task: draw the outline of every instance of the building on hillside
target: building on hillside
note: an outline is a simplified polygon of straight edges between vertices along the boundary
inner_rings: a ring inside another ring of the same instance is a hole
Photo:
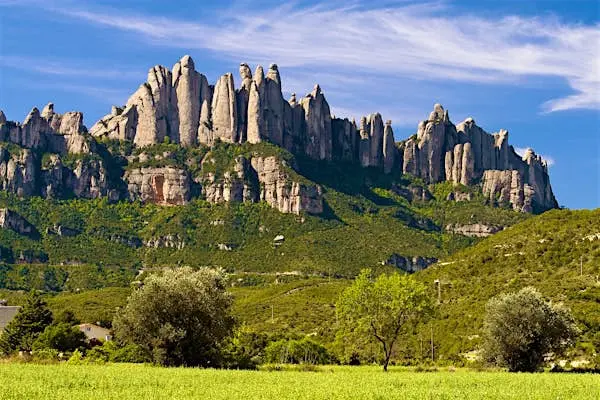
[[[80,331],[84,332],[86,336],[88,341],[93,339],[103,341],[108,341],[112,340],[112,336],[110,330],[94,324],[87,323],[78,325]]]
[[[21,308],[18,306],[7,306],[5,301],[0,301],[0,335],[4,330],[4,329],[8,324],[14,317],[18,312]]]

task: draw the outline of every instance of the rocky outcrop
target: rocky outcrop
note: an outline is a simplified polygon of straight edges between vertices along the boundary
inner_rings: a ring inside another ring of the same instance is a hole
[[[226,142],[233,143],[238,142],[237,113],[236,93],[234,86],[234,82],[232,74],[228,73],[221,77],[215,86],[211,107],[212,123],[211,125],[212,129],[204,144],[212,145],[216,139]]]
[[[0,228],[5,229],[11,230],[21,235],[24,235],[30,237],[35,237],[39,236],[39,232],[37,232],[35,226],[30,223],[24,218],[22,216],[15,212],[6,208],[2,208],[0,211]]]
[[[254,202],[258,201],[257,181],[256,172],[252,168],[250,162],[244,157],[240,156],[235,159],[234,163],[233,170],[224,172],[223,177],[220,179],[212,172],[207,173],[202,183],[202,187],[203,193],[207,201],[217,203],[234,201],[241,202]],[[210,163],[215,162],[210,157],[206,157],[203,163]]]
[[[484,194],[492,204],[503,203],[511,205],[514,209],[527,212],[542,211],[558,207],[549,182],[547,166],[544,161],[532,151],[528,151],[522,158],[517,155],[512,147],[508,145],[508,132],[504,130],[490,135],[477,125],[471,117],[455,126],[451,122],[447,113],[440,104],[436,104],[428,119],[419,124],[417,134],[401,144],[403,172],[422,178],[426,183],[435,183],[447,181],[468,185],[481,183]]]
[[[30,149],[10,150],[4,146],[0,146],[0,189],[8,191],[16,194],[20,197],[31,196],[36,193],[36,177],[37,170],[33,153]]]
[[[433,199],[433,195],[425,188],[412,184],[407,185],[409,186],[404,186],[393,184],[391,189],[394,193],[404,198],[409,202],[418,201],[428,201]]]
[[[274,156],[267,157],[255,156],[248,158],[240,156],[235,159],[233,168],[219,177],[213,172],[207,172],[202,181],[202,191],[206,199],[211,202],[217,203],[234,201],[245,202],[251,202],[264,201],[281,212],[298,214],[302,212],[317,214],[323,212],[323,205],[322,192],[320,186],[313,184],[307,184],[295,181],[287,171],[283,161]],[[202,163],[213,163],[209,154]]]
[[[423,257],[419,256],[415,257],[407,257],[396,254],[392,254],[385,263],[388,265],[390,265],[400,269],[401,270],[408,273],[412,273],[424,270],[430,265],[436,263],[438,259],[430,257]]]
[[[146,167],[128,170],[125,174],[124,179],[127,184],[127,191],[131,200],[139,200],[143,202],[150,202],[163,205],[182,205],[187,203],[190,198],[190,179],[188,173],[184,170],[171,167],[164,167],[158,168]]]
[[[276,157],[253,157],[251,160],[251,165],[256,172],[260,186],[260,200],[266,202],[281,212],[298,214],[303,211],[314,214],[319,214],[323,212],[323,207],[322,190],[319,185],[307,184],[292,180],[282,164]]]
[[[178,234],[172,235],[174,234],[168,234],[170,235],[161,236],[149,239],[144,242],[144,247],[159,248],[173,248],[179,250],[183,249],[186,245],[186,242]]]
[[[203,184],[202,192],[209,201],[256,201],[261,199],[286,212],[315,211],[323,207],[320,192],[317,185],[301,183],[280,160],[267,161],[268,157],[249,156],[235,161],[234,166],[223,176],[198,171],[198,159],[178,160],[174,163],[149,163],[144,167],[134,168],[126,172],[129,194],[121,187],[123,170],[112,168],[128,155],[119,155],[118,163],[106,158],[109,145],[96,143],[91,137],[130,141],[138,148],[159,144],[166,140],[184,147],[215,146],[218,142],[249,143],[271,142],[300,157],[331,162],[341,161],[378,169],[387,174],[411,174],[429,185],[447,181],[460,185],[479,185],[490,204],[507,205],[522,211],[542,211],[558,206],[550,185],[546,163],[531,150],[521,158],[508,143],[508,131],[488,134],[470,118],[456,125],[451,122],[448,111],[437,103],[426,120],[419,124],[415,135],[400,143],[395,142],[392,124],[377,113],[362,118],[358,127],[355,121],[332,116],[329,105],[319,85],[304,97],[283,98],[280,72],[277,64],[271,64],[266,74],[259,65],[253,75],[248,64],[240,64],[239,72],[241,81],[237,91],[232,73],[221,76],[214,86],[209,85],[205,76],[196,71],[193,59],[185,55],[171,70],[158,65],[149,70],[147,80],[131,96],[123,107],[115,107],[87,132],[80,112],[55,113],[52,102],[40,112],[35,107],[22,124],[8,121],[0,110],[0,141],[18,144],[24,151],[0,154],[0,187],[22,195],[40,194],[47,197],[63,197],[70,193],[82,197],[134,198],[166,204],[183,204],[197,193],[195,182]],[[428,192],[416,193],[414,188],[400,194],[409,199],[427,200]],[[66,167],[61,161],[70,154]],[[74,154],[83,156],[73,163]],[[257,167],[266,168],[263,174]]]
[[[479,223],[475,224],[468,224],[464,225],[456,224],[447,225],[445,229],[449,232],[471,237],[487,237],[492,235],[504,229],[505,228],[501,226],[480,224]]]

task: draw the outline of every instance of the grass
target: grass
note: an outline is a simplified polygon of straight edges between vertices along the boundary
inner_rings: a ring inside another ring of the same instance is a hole
[[[230,399],[311,399],[462,399],[561,399],[596,400],[600,394],[600,382],[598,376],[587,374],[511,374],[503,372],[478,372],[466,371],[421,373],[393,368],[390,373],[384,373],[377,367],[324,367],[315,372],[285,371],[246,371],[174,368],[164,368],[130,364],[110,365],[58,365],[2,364],[0,368],[0,400],[31,399],[59,399],[63,400],[87,398],[118,399]]]

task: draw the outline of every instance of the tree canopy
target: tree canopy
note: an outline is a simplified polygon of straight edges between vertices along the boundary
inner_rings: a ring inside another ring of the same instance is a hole
[[[26,298],[24,304],[19,311],[6,327],[0,337],[0,351],[4,354],[9,354],[16,351],[31,351],[33,344],[38,337],[53,321],[53,316],[46,303],[38,292],[32,291]]]
[[[218,363],[220,343],[230,334],[235,322],[231,314],[232,296],[225,290],[226,276],[223,271],[204,268],[194,270],[188,267],[174,269],[167,269],[161,274],[152,274],[145,279],[143,286],[131,294],[125,308],[117,313],[113,322],[115,338],[123,344],[135,344],[144,349],[154,362],[162,365],[213,366]]]
[[[384,274],[380,275],[375,279],[371,276],[371,271],[367,269],[362,271],[350,287],[344,290],[336,305],[337,314],[341,329],[342,335],[356,335],[369,338],[381,344],[383,351],[383,366],[386,371],[396,342],[403,330],[414,326],[431,314],[433,309],[430,297],[426,292],[425,286],[409,276],[396,273],[388,275]]]
[[[535,289],[531,287],[526,287],[518,292],[501,295],[490,300],[487,305],[484,326],[484,335],[483,354],[487,360],[497,365],[506,367],[511,371],[523,371],[532,372],[538,370],[544,361],[544,357],[551,352],[556,355],[560,354],[571,345],[579,333],[570,311],[560,304],[555,304],[545,301],[542,295]]]

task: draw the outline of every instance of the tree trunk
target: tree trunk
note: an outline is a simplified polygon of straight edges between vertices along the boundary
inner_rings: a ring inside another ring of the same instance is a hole
[[[387,372],[388,370],[388,366],[391,356],[391,351],[387,352],[386,351],[385,357],[383,369],[384,369],[384,372]]]

